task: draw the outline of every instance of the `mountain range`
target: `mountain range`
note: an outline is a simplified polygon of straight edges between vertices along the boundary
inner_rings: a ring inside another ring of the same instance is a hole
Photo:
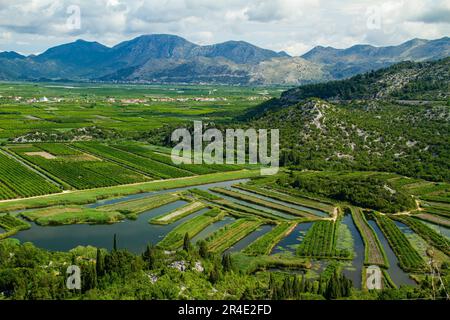
[[[384,47],[375,47],[368,45],[357,45],[347,49],[339,49],[318,46],[300,57],[293,57],[284,52],[278,52],[260,48],[244,41],[232,41],[211,45],[201,46],[174,35],[156,34],[143,36],[108,47],[99,43],[80,40],[50,48],[41,54],[25,56],[12,51],[0,53],[0,80],[22,80],[35,81],[56,80],[161,83],[201,83],[265,85],[274,84],[307,84],[346,78],[362,73],[382,68],[405,60],[418,61],[436,60],[450,55],[450,37],[434,40],[414,39],[398,46]]]

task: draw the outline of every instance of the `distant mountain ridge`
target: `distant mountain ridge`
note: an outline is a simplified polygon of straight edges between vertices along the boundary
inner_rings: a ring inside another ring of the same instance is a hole
[[[175,35],[161,34],[139,36],[131,40],[122,42],[112,47],[108,47],[96,42],[81,40],[53,47],[38,55],[24,56],[14,52],[0,52],[0,80],[46,80],[101,81],[175,83],[196,83],[247,84],[259,85],[282,84],[300,85],[344,78],[367,71],[379,69],[400,61],[411,60],[415,61],[436,60],[450,55],[450,41],[448,37],[436,40],[412,40],[398,46],[376,48],[372,46],[360,45],[345,49],[317,47],[301,57],[291,57],[286,53],[263,49],[243,41],[229,41],[217,44],[202,46]]]
[[[305,60],[319,64],[326,65],[326,70],[336,79],[340,79],[347,78],[353,75],[383,68],[402,61],[413,61],[418,62],[430,60],[438,60],[450,56],[450,37],[446,37],[435,40],[413,39],[397,46],[377,47],[369,45],[356,45],[346,49],[337,49],[330,47],[324,47],[320,46],[316,47],[302,56]]]

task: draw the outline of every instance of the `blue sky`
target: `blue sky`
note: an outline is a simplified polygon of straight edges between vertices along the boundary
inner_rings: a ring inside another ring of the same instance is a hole
[[[292,55],[300,55],[317,45],[330,46],[342,48],[361,43],[379,46],[396,45],[413,38],[434,39],[450,35],[450,1],[432,0],[389,0],[385,1],[347,0],[129,0],[85,0],[0,0],[0,51],[14,50],[26,54],[39,53],[52,46],[81,38],[86,40],[97,41],[109,46],[142,34],[163,33],[176,34],[198,44],[209,44],[232,40],[244,40],[265,48],[279,51],[283,50]]]

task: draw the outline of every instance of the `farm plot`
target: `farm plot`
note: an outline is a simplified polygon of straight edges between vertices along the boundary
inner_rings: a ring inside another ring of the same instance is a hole
[[[118,212],[109,212],[83,207],[72,207],[60,206],[58,207],[53,207],[29,211],[22,213],[22,216],[43,226],[52,225],[81,224],[108,224],[117,222],[126,218]]]
[[[427,226],[419,221],[409,216],[396,216],[393,218],[407,225],[416,233],[422,237],[426,241],[433,246],[448,255],[450,255],[450,242],[443,236],[439,234],[432,229]]]
[[[233,187],[265,196],[278,200],[293,204],[302,206],[307,207],[318,210],[323,211],[331,215],[332,215],[335,207],[329,204],[320,202],[305,198],[297,197],[292,196],[281,192],[265,188],[261,188],[256,186],[250,185],[237,184],[233,186]]]
[[[293,230],[297,224],[296,222],[284,222],[279,224],[269,232],[260,237],[246,248],[244,249],[243,253],[249,255],[255,256],[262,255],[269,255],[273,248],[279,241]]]
[[[239,241],[258,228],[262,223],[261,221],[257,220],[243,219],[239,219],[233,223],[226,226],[218,230],[204,240],[207,242],[208,250],[214,253],[221,253],[232,246]]]
[[[157,208],[162,206],[180,200],[180,194],[164,193],[166,194],[157,195],[138,199],[119,202],[114,204],[106,205],[97,208],[104,211],[116,211],[125,214],[137,214]]]
[[[424,269],[425,265],[424,261],[417,251],[413,248],[411,244],[406,237],[402,232],[390,218],[383,215],[374,213],[375,219],[380,228],[387,239],[394,252],[398,258],[400,267],[405,271],[408,272],[420,271]]]
[[[278,216],[273,214],[262,210],[258,210],[247,206],[224,199],[219,198],[215,200],[211,200],[213,203],[221,207],[232,210],[232,211],[237,212],[241,215],[249,214],[273,220],[280,220],[284,219],[280,216]]]
[[[450,218],[450,204],[445,203],[431,202],[427,202],[423,204],[424,210],[424,212],[431,214],[433,214],[445,217]]]
[[[186,233],[188,234],[191,239],[211,224],[220,220],[224,217],[225,213],[218,209],[213,209],[199,216],[193,218],[182,224],[178,226],[166,235],[164,239],[158,243],[158,246],[164,249],[169,250],[175,250],[182,246],[184,237]]]
[[[193,174],[206,174],[215,172],[232,171],[242,169],[242,168],[236,165],[216,164],[207,165],[207,164],[200,165],[190,164],[179,164],[175,165],[172,160],[170,155],[158,152],[153,151],[141,145],[129,143],[126,144],[114,145],[115,148],[139,155],[161,163],[167,165],[189,172]]]
[[[61,191],[58,187],[41,176],[37,173],[27,168],[17,161],[9,157],[2,152],[0,152],[0,199],[9,199],[23,197],[28,197],[56,193]]]
[[[418,214],[415,214],[414,217],[425,221],[433,223],[439,225],[449,228],[450,228],[450,220],[440,216],[432,214],[426,213],[422,213]]]
[[[180,219],[196,212],[206,207],[206,206],[203,202],[197,201],[198,202],[193,202],[173,211],[163,215],[150,220],[149,222],[153,224],[169,224],[174,222]]]
[[[195,175],[192,173],[154,160],[106,145],[98,143],[75,143],[74,146],[80,149],[106,159],[120,164],[132,169],[148,175],[152,177],[161,179],[185,177]]]
[[[0,227],[4,229],[7,232],[1,233],[0,234],[0,240],[8,237],[13,235],[22,230],[25,230],[30,228],[30,224],[16,217],[9,214],[2,214],[4,215],[0,215]]]
[[[48,173],[58,181],[61,181],[74,188],[79,189],[84,189],[113,186],[123,184],[128,184],[147,181],[150,179],[140,174],[122,167],[116,164],[102,161],[85,154],[75,152],[68,147],[62,144],[57,147],[59,154],[64,153],[64,155],[49,157],[43,156],[35,152],[48,152],[34,147],[36,151],[30,151],[31,149],[26,149],[15,147],[8,148],[15,152],[21,157],[44,171],[44,173]],[[56,151],[52,147],[44,146],[49,150]]]
[[[337,226],[339,222],[329,221],[317,221],[310,229],[307,233],[303,241],[299,246],[296,253],[300,256],[319,258],[334,258],[347,259],[351,258],[350,252],[343,250],[341,251],[336,248]]]
[[[388,263],[381,245],[377,237],[372,229],[366,220],[363,213],[360,208],[350,207],[351,214],[357,228],[363,240],[365,248],[365,258],[364,263],[367,265],[372,265],[387,266]]]
[[[252,203],[283,212],[297,216],[314,219],[317,219],[318,217],[310,213],[293,208],[288,207],[280,204],[264,200],[254,196],[250,196],[242,193],[229,190],[222,188],[212,188],[211,190],[218,193],[238,199],[244,201]]]

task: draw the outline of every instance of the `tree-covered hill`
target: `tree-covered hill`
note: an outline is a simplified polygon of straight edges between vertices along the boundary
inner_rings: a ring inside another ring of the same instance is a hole
[[[282,150],[281,164],[316,170],[339,170],[343,169],[388,171],[410,176],[434,180],[450,180],[450,146],[450,57],[436,62],[413,63],[411,62],[401,63],[385,69],[356,76],[347,80],[304,86],[289,90],[283,93],[280,99],[274,99],[249,110],[244,118],[246,125],[258,128],[279,128],[281,133],[280,142]]]
[[[405,62],[397,64],[387,68],[355,76],[350,79],[302,86],[289,90],[283,93],[280,99],[275,99],[268,102],[248,111],[244,118],[248,119],[258,117],[270,110],[276,110],[282,107],[290,106],[306,99],[315,97],[331,101],[356,100],[431,100],[448,101],[450,98],[450,57],[441,60],[432,62]]]

